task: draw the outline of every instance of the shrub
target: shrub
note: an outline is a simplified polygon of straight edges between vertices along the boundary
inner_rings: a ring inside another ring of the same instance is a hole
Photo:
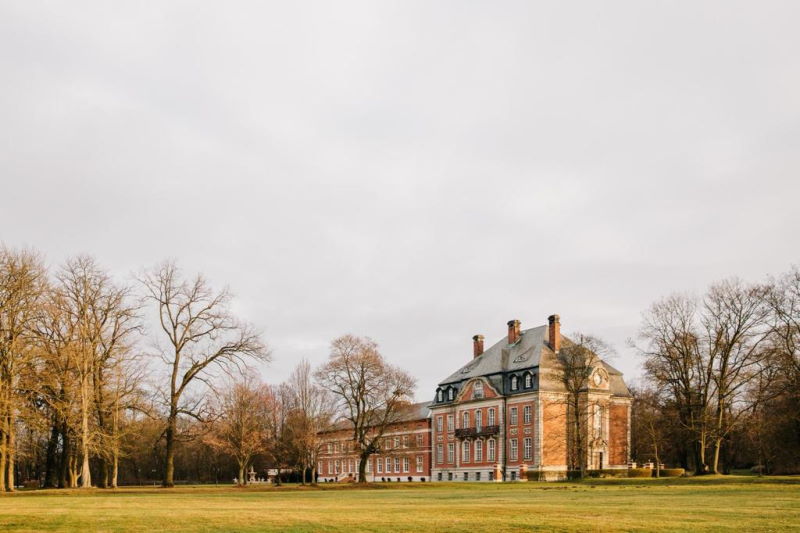
[[[627,477],[627,470],[621,469],[604,469],[602,470],[591,470],[587,472],[587,477],[596,478],[621,477]]]
[[[648,468],[632,468],[627,470],[628,477],[633,478],[648,478],[653,476],[653,470]]]
[[[660,470],[659,473],[660,477],[680,477],[684,475],[685,471],[683,468],[666,468]]]

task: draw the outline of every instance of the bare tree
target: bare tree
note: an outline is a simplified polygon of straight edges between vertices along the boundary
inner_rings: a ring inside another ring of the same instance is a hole
[[[693,459],[696,472],[703,473],[707,467],[706,453],[711,431],[711,405],[714,382],[714,365],[706,356],[707,349],[704,335],[698,324],[698,307],[695,299],[684,295],[673,295],[654,304],[643,316],[643,324],[639,335],[645,344],[637,349],[645,359],[645,371],[655,386],[664,388],[675,402],[680,423],[693,441]]]
[[[16,251],[0,246],[0,490],[14,491],[15,477],[16,429],[21,410],[20,381],[24,373],[30,369],[34,343],[32,342],[30,332],[32,324],[36,317],[46,285],[46,272],[40,257],[36,253],[28,251]]]
[[[329,427],[333,414],[333,399],[329,391],[313,383],[311,366],[307,360],[303,359],[295,368],[289,378],[287,385],[292,397],[292,407],[295,412],[292,425],[292,435],[298,452],[299,466],[302,471],[302,484],[306,483],[306,475],[310,470],[311,476],[311,482],[315,483],[317,463],[322,444],[319,433]]]
[[[211,424],[211,430],[206,436],[205,441],[214,448],[234,458],[238,466],[238,484],[247,485],[246,473],[254,458],[265,450],[267,442],[268,418],[265,413],[269,408],[270,398],[266,387],[251,378],[247,378],[231,385],[221,394],[217,417]]]
[[[359,454],[359,483],[366,483],[366,467],[369,457],[380,450],[380,445],[387,426],[396,420],[403,406],[408,404],[412,397],[415,381],[409,374],[388,364],[378,350],[376,343],[368,338],[345,335],[332,341],[330,359],[315,374],[319,383],[334,395],[341,410],[341,417],[352,425],[354,442]]]
[[[148,298],[156,303],[158,323],[169,345],[161,351],[161,359],[167,365],[169,380],[164,395],[167,412],[164,432],[166,445],[163,487],[174,487],[174,460],[178,418],[182,416],[200,417],[203,400],[189,400],[189,388],[198,383],[206,383],[213,368],[229,371],[245,365],[248,359],[267,361],[269,354],[257,331],[250,325],[236,319],[229,309],[230,295],[227,290],[213,291],[203,276],[199,275],[191,280],[183,279],[174,263],[166,262],[141,276],[141,280]]]
[[[588,395],[589,379],[600,364],[600,356],[610,353],[610,348],[601,340],[592,336],[578,333],[571,336],[572,341],[565,339],[557,355],[558,364],[553,371],[554,378],[564,390],[563,401],[566,409],[567,425],[566,433],[568,470],[580,472],[581,478],[586,475],[590,436],[589,429],[589,414],[594,406]]]

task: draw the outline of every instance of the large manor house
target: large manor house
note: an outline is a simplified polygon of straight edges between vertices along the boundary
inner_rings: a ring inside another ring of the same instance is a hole
[[[572,419],[559,351],[571,340],[561,335],[559,315],[551,315],[545,325],[522,331],[519,320],[508,321],[508,334],[486,350],[482,334],[473,336],[473,358],[439,383],[432,401],[408,406],[385,431],[380,453],[371,456],[367,465],[368,481],[511,481],[533,479],[548,480],[563,479],[575,461],[568,456],[575,451]],[[596,357],[588,370],[586,385],[577,393],[584,419],[582,425],[584,462],[589,469],[627,469],[629,461],[631,395],[620,372]],[[353,445],[351,431],[341,428],[324,433],[317,473],[321,481],[340,481],[358,478],[358,455]]]

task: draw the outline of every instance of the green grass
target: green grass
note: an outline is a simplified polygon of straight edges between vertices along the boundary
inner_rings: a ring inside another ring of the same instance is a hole
[[[702,478],[654,479],[601,479],[582,482],[494,484],[463,483],[388,484],[365,487],[324,485],[317,489],[289,486],[281,488],[185,487],[170,490],[149,488],[126,488],[117,490],[25,491],[0,496],[0,530],[5,531],[298,531],[584,531],[588,530],[621,531],[775,531],[800,529],[800,477],[711,476]]]

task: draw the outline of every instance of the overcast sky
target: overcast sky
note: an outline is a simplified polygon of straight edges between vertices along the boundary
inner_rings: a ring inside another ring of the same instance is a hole
[[[615,363],[632,380],[640,373],[637,358],[624,341],[636,334],[642,310],[672,291],[701,291],[712,281],[735,275],[755,281],[798,262],[800,215],[800,2],[429,2],[38,2],[0,2],[0,242],[39,248],[51,266],[84,251],[121,277],[169,257],[235,292],[237,312],[263,329],[275,361],[263,370],[265,381],[280,382],[300,358],[323,362],[331,339],[346,332],[373,337],[386,357],[418,377],[417,399],[431,399],[435,384],[472,358],[472,334],[483,333],[489,346],[506,334],[506,321],[520,318],[523,328],[545,324],[548,314],[560,313],[564,330],[598,334],[618,348]]]

